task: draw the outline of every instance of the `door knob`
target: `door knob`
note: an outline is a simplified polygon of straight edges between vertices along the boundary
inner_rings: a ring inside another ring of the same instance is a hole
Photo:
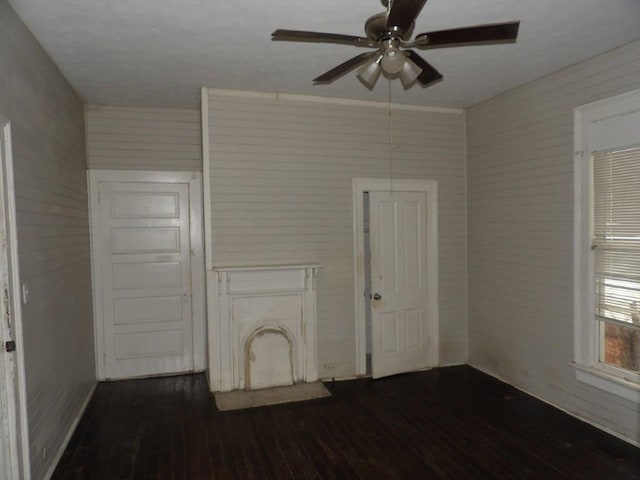
[[[381,299],[381,295],[378,293],[374,293],[376,294],[373,294],[372,298],[375,300],[379,300]]]

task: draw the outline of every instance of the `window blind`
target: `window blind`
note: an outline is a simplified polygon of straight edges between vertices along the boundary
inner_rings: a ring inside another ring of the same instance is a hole
[[[592,153],[593,177],[593,238],[595,285],[595,313],[597,319],[611,322],[640,325],[640,145],[609,151]]]

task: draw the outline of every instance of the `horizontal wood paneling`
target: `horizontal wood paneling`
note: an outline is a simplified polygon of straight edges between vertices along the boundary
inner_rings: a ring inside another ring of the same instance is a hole
[[[470,362],[563,408],[640,442],[638,406],[576,381],[574,371],[569,365],[573,356],[573,109],[580,105],[635,89],[640,88],[640,42],[634,42],[588,61],[578,64],[509,92],[469,109],[467,113],[468,153],[469,285],[469,326]]]
[[[86,111],[88,155],[89,167],[93,169],[176,171],[202,171],[200,113],[196,110],[165,108],[138,108],[95,106],[87,106]]]
[[[439,180],[440,228],[440,285],[441,363],[460,363],[466,360],[466,309],[465,179],[463,114],[457,113],[393,110],[393,163],[389,162],[389,117],[386,109],[373,106],[344,105],[266,97],[249,97],[220,95],[213,92],[209,96],[213,257],[215,265],[231,264],[316,262],[323,265],[318,277],[318,351],[320,376],[352,376],[355,371],[355,340],[354,335],[352,205],[351,178],[356,177],[388,177],[391,170],[394,178],[424,178]]]
[[[21,281],[28,285],[29,301],[22,308],[23,315],[24,345],[17,346],[24,354],[26,363],[27,403],[32,479],[44,478],[95,382],[87,196],[84,115],[82,102],[5,0],[0,0],[0,112],[11,121],[14,166]]]

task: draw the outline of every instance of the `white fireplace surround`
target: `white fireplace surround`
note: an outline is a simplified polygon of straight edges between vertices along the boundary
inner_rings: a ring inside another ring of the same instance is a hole
[[[247,266],[230,266],[216,267],[209,271],[208,286],[209,316],[208,327],[209,355],[209,383],[212,391],[228,391],[240,389],[256,389],[317,380],[316,321],[316,277],[320,264],[296,264],[292,265]]]

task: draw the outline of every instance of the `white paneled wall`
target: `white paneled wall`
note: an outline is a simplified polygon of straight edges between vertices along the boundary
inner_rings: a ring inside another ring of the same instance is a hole
[[[352,214],[351,178],[356,177],[388,177],[390,172],[389,149],[389,120],[387,108],[358,103],[342,104],[263,94],[240,94],[210,90],[209,95],[209,125],[213,260],[214,265],[315,262],[323,265],[318,278],[318,351],[320,376],[346,377],[355,373]],[[394,178],[421,178],[439,180],[440,230],[440,347],[442,364],[464,363],[467,357],[466,320],[466,283],[464,118],[462,112],[395,109],[393,113],[393,156],[392,169]]]
[[[640,42],[634,42],[511,91],[474,107],[467,111],[468,153],[469,290],[469,362],[554,404],[636,441],[640,441],[640,415],[638,406],[576,381],[574,371],[569,365],[573,357],[573,107],[640,87]]]
[[[195,110],[168,108],[132,108],[122,107],[88,106],[86,110],[88,162],[90,169],[134,170],[177,171],[202,171],[200,112]]]
[[[15,177],[19,256],[21,281],[28,285],[29,301],[23,308],[24,345],[19,345],[26,358],[27,396],[32,479],[42,479],[52,466],[63,442],[95,382],[86,171],[83,103],[5,0],[0,0],[0,112],[11,121]]]

